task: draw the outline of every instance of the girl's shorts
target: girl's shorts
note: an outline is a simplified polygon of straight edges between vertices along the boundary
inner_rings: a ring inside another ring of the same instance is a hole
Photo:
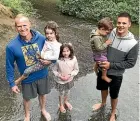
[[[73,80],[65,84],[60,84],[56,82],[55,87],[57,90],[58,91],[60,92],[70,90],[74,85],[74,81]]]

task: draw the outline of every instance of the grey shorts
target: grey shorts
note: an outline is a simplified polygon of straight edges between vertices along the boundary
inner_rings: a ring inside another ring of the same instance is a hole
[[[29,100],[33,98],[36,98],[38,94],[39,95],[44,95],[49,93],[50,91],[50,83],[47,77],[46,78],[40,79],[31,83],[27,84],[22,84],[22,93],[23,97],[25,100]]]

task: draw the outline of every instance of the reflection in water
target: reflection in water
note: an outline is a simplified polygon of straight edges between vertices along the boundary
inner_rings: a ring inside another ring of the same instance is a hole
[[[58,109],[58,117],[53,120],[56,121],[72,121],[71,118],[71,114],[70,110],[66,110],[66,113],[61,113]]]
[[[89,121],[109,121],[110,116],[111,112],[111,108],[109,107],[107,108],[106,106],[97,111],[94,111],[88,120]],[[117,108],[116,117],[116,121],[117,121],[119,117],[119,112]]]
[[[13,117],[11,116],[16,115],[17,116],[19,112],[20,111],[22,106],[21,101],[22,100],[18,100],[16,99],[22,97],[19,95],[12,95],[8,94],[10,95],[6,94],[9,96],[4,96],[6,95],[2,96],[0,95],[1,100],[0,101],[0,121],[10,121],[8,120],[13,121],[15,120],[11,118]]]
[[[38,121],[46,121],[46,120],[42,114],[41,115],[40,120]]]
[[[19,111],[22,111],[21,95],[19,93],[18,95],[11,93],[11,91],[9,87],[9,85],[6,80],[5,69],[5,55],[4,55],[0,57],[1,62],[0,63],[0,83],[1,81],[0,86],[0,121],[15,121],[15,118],[14,120],[13,117],[14,115],[14,119],[17,115],[18,118],[19,114],[18,116]],[[22,113],[21,114],[22,116]]]

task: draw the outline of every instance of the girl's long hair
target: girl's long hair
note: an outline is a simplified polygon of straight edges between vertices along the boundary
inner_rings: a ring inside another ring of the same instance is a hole
[[[44,29],[44,33],[46,34],[46,30],[49,29],[50,29],[55,32],[56,39],[59,43],[59,37],[60,39],[58,29],[59,28],[58,24],[54,21],[48,21]]]
[[[71,43],[63,43],[60,48],[60,50],[59,59],[64,58],[63,53],[63,51],[65,47],[69,48],[70,52],[69,58],[72,59],[73,59],[74,55],[74,50]]]

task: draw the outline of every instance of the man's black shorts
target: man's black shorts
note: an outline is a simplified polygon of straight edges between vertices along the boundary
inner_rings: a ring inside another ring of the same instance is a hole
[[[118,96],[122,81],[123,77],[121,76],[108,75],[108,77],[112,79],[113,80],[109,83],[101,79],[102,75],[102,73],[100,70],[97,77],[97,84],[96,88],[99,90],[108,90],[109,87],[110,91],[110,96],[112,99],[116,99]]]

